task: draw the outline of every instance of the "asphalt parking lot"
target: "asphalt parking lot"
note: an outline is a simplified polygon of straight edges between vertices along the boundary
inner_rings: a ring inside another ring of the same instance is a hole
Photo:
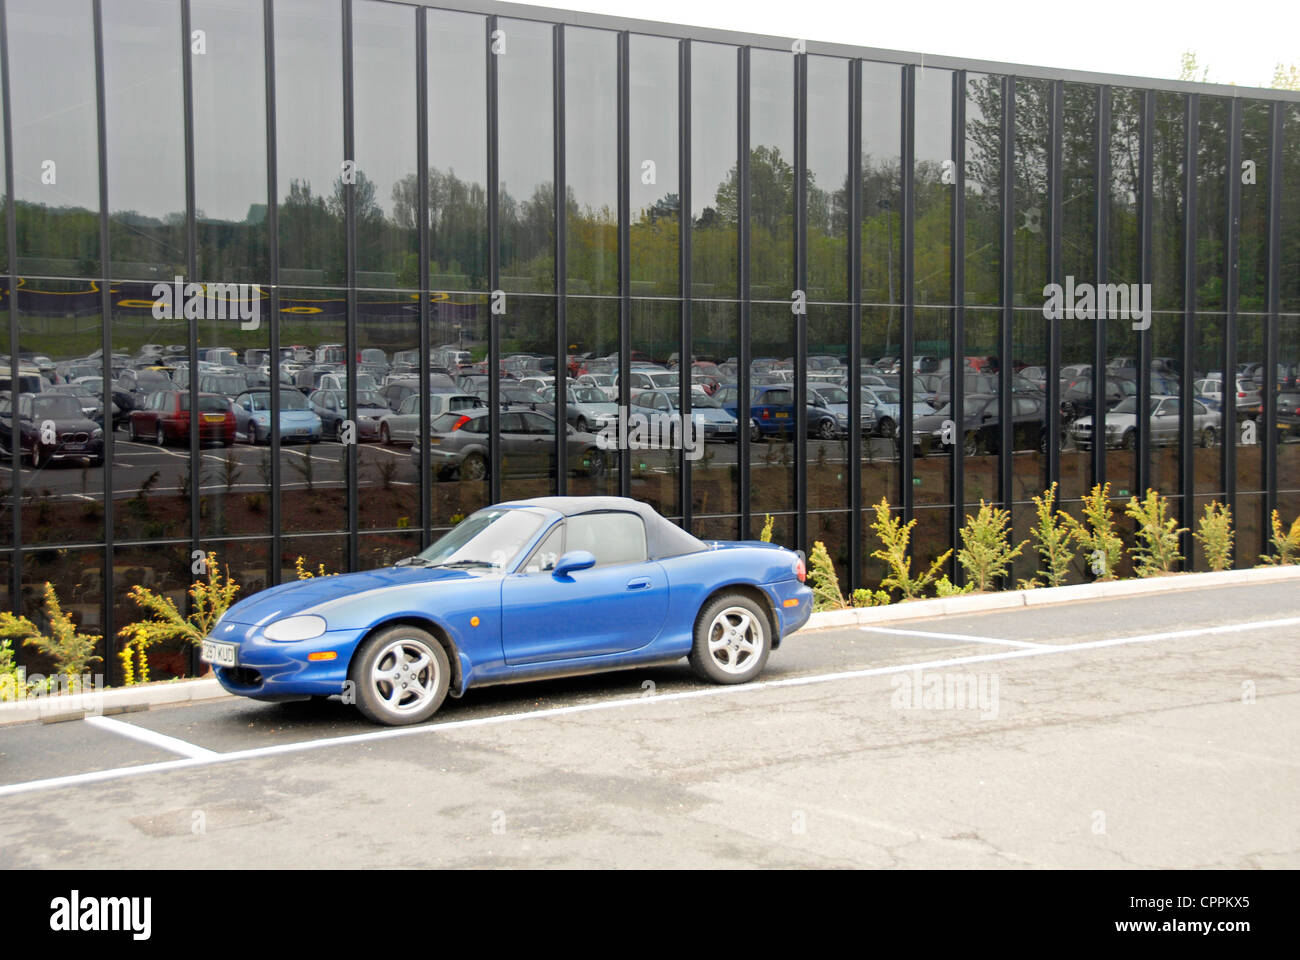
[[[1288,584],[1241,586],[795,634],[770,660],[762,682],[740,687],[703,686],[682,666],[472,691],[419,728],[374,728],[343,704],[268,705],[233,699],[101,718],[0,728],[0,867],[513,866],[602,867],[1298,867],[1300,860],[1300,592]]]

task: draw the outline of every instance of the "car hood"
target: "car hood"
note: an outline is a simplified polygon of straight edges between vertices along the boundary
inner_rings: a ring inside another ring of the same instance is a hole
[[[233,605],[222,618],[222,623],[254,625],[289,616],[315,612],[328,618],[328,611],[317,609],[341,599],[359,599],[366,602],[362,595],[375,590],[413,585],[446,582],[462,583],[477,578],[476,574],[459,569],[409,567],[391,567],[365,572],[313,578],[281,585],[257,593]]]
[[[692,415],[701,417],[705,422],[718,423],[736,423],[736,417],[724,409],[717,407],[702,407],[700,408],[692,407],[691,411]]]

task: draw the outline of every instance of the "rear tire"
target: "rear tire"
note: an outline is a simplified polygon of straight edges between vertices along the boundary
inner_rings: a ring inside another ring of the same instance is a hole
[[[349,679],[356,693],[356,705],[361,713],[373,722],[393,726],[414,724],[428,719],[440,708],[447,694],[450,676],[450,665],[446,652],[436,638],[423,630],[403,623],[375,632],[357,651],[349,671]]]
[[[714,598],[703,607],[695,623],[694,642],[687,659],[693,671],[701,678],[717,684],[737,684],[751,681],[762,671],[771,649],[771,626],[765,612],[758,603],[745,594],[729,593]]]
[[[486,480],[488,476],[488,468],[485,458],[479,454],[470,454],[464,460],[461,467],[461,474],[463,479],[476,482]]]
[[[1204,448],[1212,448],[1215,444],[1216,433],[1213,427],[1206,427],[1201,435],[1201,446]]]

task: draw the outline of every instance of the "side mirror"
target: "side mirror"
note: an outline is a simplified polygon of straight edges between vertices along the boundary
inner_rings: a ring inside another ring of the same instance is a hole
[[[580,550],[566,552],[556,564],[552,575],[557,578],[567,576],[576,571],[588,569],[595,565],[595,556],[588,551]]]

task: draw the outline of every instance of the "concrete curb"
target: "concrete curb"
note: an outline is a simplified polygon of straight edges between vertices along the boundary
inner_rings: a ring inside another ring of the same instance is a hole
[[[155,683],[77,694],[32,697],[24,701],[0,704],[0,726],[36,721],[51,722],[81,719],[87,716],[108,715],[146,710],[155,705],[195,702],[231,697],[214,678],[193,680]]]
[[[1176,574],[1160,577],[1131,579],[1028,590],[1019,590],[909,601],[883,606],[813,613],[804,629],[839,628],[907,620],[979,613],[988,611],[1188,590],[1295,580],[1300,585],[1300,565],[1287,566],[1271,566],[1219,572]]]

